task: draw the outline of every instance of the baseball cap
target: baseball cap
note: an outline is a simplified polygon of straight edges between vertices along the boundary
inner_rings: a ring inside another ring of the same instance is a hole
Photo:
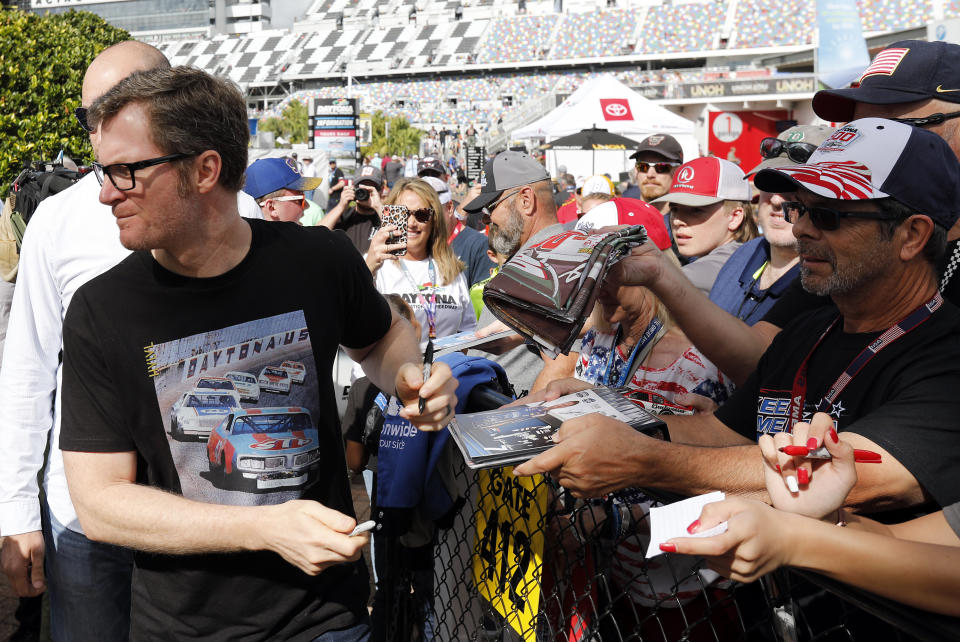
[[[417,171],[418,177],[423,177],[425,175],[433,175],[440,176],[446,173],[446,170],[442,162],[438,159],[429,155],[418,161]]]
[[[840,128],[817,148],[806,164],[761,170],[754,179],[758,189],[775,193],[794,192],[799,186],[825,198],[852,201],[892,197],[948,229],[960,218],[960,164],[949,146],[939,135],[924,129],[886,119],[866,118],[853,121]]]
[[[421,178],[430,185],[437,193],[441,204],[449,203],[452,199],[449,187],[446,182],[439,178],[431,176],[426,176]]]
[[[606,194],[612,196],[614,195],[614,189],[610,179],[603,175],[593,175],[584,181],[582,186],[579,189],[583,197],[595,193]]]
[[[785,130],[778,135],[777,139],[789,143],[806,143],[812,145],[810,149],[814,149],[822,143],[830,135],[834,132],[835,128],[819,125],[798,125]],[[785,149],[777,157],[766,159],[745,174],[748,178],[762,169],[797,164],[788,157]]]
[[[847,121],[852,120],[856,103],[883,104],[905,103],[931,98],[960,103],[960,45],[939,41],[902,40],[894,43],[880,51],[852,88],[832,90],[822,90],[816,93],[812,102],[813,109],[819,117],[833,121]]]
[[[370,165],[367,165],[360,167],[354,175],[353,180],[356,185],[363,181],[372,182],[382,189],[383,183],[383,178],[382,171],[377,167]]]
[[[723,159],[708,156],[698,158],[681,165],[675,173],[670,191],[665,195],[650,202],[652,203],[667,202],[696,207],[711,205],[721,201],[729,200],[746,202],[750,201],[752,196],[749,182],[745,180],[745,175],[738,165]]]
[[[639,143],[639,148],[628,158],[635,159],[641,154],[645,152],[651,152],[656,153],[664,157],[667,161],[681,163],[683,162],[683,152],[681,147],[675,138],[667,134],[655,134],[649,136]]]
[[[550,179],[546,169],[538,162],[525,152],[511,151],[505,151],[496,155],[493,159],[486,162],[480,177],[481,191],[477,197],[462,207],[466,212],[475,212],[480,210],[498,199],[503,192],[508,189],[542,181]]]
[[[314,178],[304,177],[300,174],[295,161],[291,158],[268,158],[257,160],[247,168],[243,191],[256,199],[281,189],[304,191],[315,189],[322,183],[322,178]]]
[[[624,225],[644,225],[649,239],[655,243],[660,250],[668,250],[671,246],[671,241],[665,225],[663,214],[656,208],[641,200],[622,197],[618,197],[596,206],[577,221],[576,229],[580,231],[589,231],[609,226]]]

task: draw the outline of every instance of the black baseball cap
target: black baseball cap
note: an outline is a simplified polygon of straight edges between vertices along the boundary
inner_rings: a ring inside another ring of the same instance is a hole
[[[679,163],[683,163],[683,152],[681,147],[675,138],[667,134],[654,134],[641,141],[638,148],[629,158],[635,159],[641,154],[645,152],[650,152],[658,154],[664,157],[667,161]]]
[[[479,211],[491,203],[497,200],[504,191],[511,188],[518,187],[550,179],[549,175],[543,166],[525,152],[509,151],[503,151],[486,163],[480,177],[481,192],[477,197],[463,206],[464,211],[469,212]]]
[[[905,103],[934,98],[960,104],[960,45],[939,41],[902,40],[894,43],[880,51],[852,88],[818,91],[811,103],[817,116],[826,120],[843,122],[852,120],[856,103],[879,104],[883,105]]]
[[[417,171],[418,177],[433,176],[440,178],[447,172],[442,162],[438,159],[431,156],[426,156],[418,162]]]

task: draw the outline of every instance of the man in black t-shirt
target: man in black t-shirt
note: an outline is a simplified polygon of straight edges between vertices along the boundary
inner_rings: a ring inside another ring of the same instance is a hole
[[[240,219],[235,206],[247,159],[246,107],[235,86],[195,69],[182,67],[135,73],[118,84],[90,107],[88,119],[100,129],[100,199],[112,206],[123,245],[135,252],[115,267],[77,290],[64,322],[61,445],[70,493],[88,537],[136,549],[130,628],[134,639],[326,640],[361,639],[368,633],[366,569],[359,557],[368,536],[348,536],[355,523],[330,373],[340,344],[379,388],[396,391],[410,420],[424,429],[439,429],[450,417],[456,385],[447,366],[438,363],[424,383],[416,337],[376,292],[364,263],[343,236],[324,229]]]
[[[783,431],[819,412],[826,413],[849,444],[880,453],[884,463],[858,466],[859,481],[847,503],[869,512],[933,503],[944,506],[960,500],[960,432],[956,420],[960,407],[955,391],[960,384],[960,310],[939,296],[934,265],[945,245],[946,232],[960,217],[960,164],[943,139],[925,130],[889,120],[868,118],[854,121],[832,134],[804,164],[760,171],[755,182],[760,190],[791,195],[783,208],[797,238],[804,289],[832,299],[839,313],[824,307],[795,318],[767,350],[754,374],[717,413],[665,418],[674,444],[645,437],[625,424],[597,416],[568,422],[560,429],[560,445],[514,469],[520,475],[552,470],[564,487],[589,497],[628,486],[655,487],[691,495],[716,490],[764,496],[764,475],[755,444],[758,434]],[[792,481],[802,486],[809,481],[799,474]]]
[[[341,200],[342,196],[342,190],[347,186],[343,171],[338,168],[336,159],[329,159],[328,194],[328,198],[327,207],[328,211],[334,209]]]

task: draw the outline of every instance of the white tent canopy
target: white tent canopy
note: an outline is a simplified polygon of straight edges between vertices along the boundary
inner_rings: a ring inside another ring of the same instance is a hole
[[[689,160],[699,156],[693,122],[656,104],[632,90],[610,74],[601,74],[586,81],[558,107],[535,122],[512,132],[511,139],[542,139],[548,142],[593,126],[640,141],[650,135],[660,133],[669,134],[677,139],[683,149],[685,159]],[[595,173],[607,173],[616,180],[617,175],[628,167],[631,151],[615,150],[587,151],[547,150],[547,169],[555,176],[558,165],[565,165],[569,173],[580,176]]]

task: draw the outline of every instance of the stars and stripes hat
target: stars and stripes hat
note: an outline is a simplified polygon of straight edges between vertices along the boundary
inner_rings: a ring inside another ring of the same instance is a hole
[[[960,218],[960,163],[948,145],[939,135],[924,129],[886,119],[866,118],[853,121],[840,128],[821,144],[805,164],[763,169],[755,176],[755,185],[760,190],[773,193],[790,193],[802,188],[825,198],[852,201],[876,199],[891,197],[948,229]]]
[[[893,43],[881,51],[851,88],[819,91],[815,95],[811,104],[817,116],[829,121],[842,122],[852,120],[856,103],[879,104],[899,104],[934,98],[960,104],[960,45],[940,41],[930,42],[915,40],[904,40]]]

